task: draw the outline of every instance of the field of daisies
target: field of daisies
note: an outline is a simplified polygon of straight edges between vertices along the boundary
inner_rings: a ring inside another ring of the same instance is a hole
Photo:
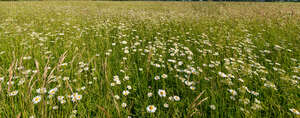
[[[220,118],[227,117],[237,118],[243,117],[291,118],[300,116],[300,3],[246,3],[180,2],[76,2],[43,2],[0,2],[0,118],[7,118],[68,118],[83,117],[104,118],[118,118],[155,117],[159,118],[208,117]]]

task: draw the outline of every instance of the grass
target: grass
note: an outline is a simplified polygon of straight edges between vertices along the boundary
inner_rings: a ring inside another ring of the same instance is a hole
[[[178,2],[69,2],[50,1],[48,2],[0,2],[0,117],[108,117],[241,117],[299,117],[300,103],[299,81],[300,77],[300,11],[300,3],[250,3]],[[165,90],[166,96],[158,93],[159,90]],[[147,109],[152,104],[151,110]]]

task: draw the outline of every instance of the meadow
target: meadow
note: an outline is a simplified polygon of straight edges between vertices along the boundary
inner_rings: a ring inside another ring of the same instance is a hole
[[[107,2],[85,1],[45,1],[41,2],[0,2],[0,118],[38,118],[95,117],[99,118],[140,117],[172,117],[176,118],[189,117],[213,117],[218,118],[229,117],[233,118],[246,117],[286,118],[299,117],[300,101],[300,3],[294,3],[216,2]]]

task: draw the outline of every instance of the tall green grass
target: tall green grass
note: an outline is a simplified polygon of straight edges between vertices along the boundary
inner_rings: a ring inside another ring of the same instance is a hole
[[[284,117],[299,117],[300,103],[299,81],[300,75],[300,35],[299,31],[300,5],[295,3],[221,3],[205,2],[197,3],[175,2],[57,2],[0,2],[0,117],[143,117]],[[166,90],[166,97],[161,96],[157,91]],[[150,105],[154,105],[157,110],[146,110]],[[124,91],[130,92],[127,96],[123,95]],[[38,95],[42,98],[34,101]],[[40,90],[46,88],[46,93]],[[58,96],[64,97],[62,101]]]

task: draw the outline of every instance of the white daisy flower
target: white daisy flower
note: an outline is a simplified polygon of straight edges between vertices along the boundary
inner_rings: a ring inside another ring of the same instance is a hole
[[[180,101],[180,97],[179,96],[175,96],[173,97],[175,101]]]
[[[125,96],[127,96],[130,92],[127,90],[125,90],[121,93]]]
[[[166,108],[170,107],[169,106],[169,104],[165,103],[164,106]]]
[[[61,100],[60,103],[63,104],[67,101],[65,100]]]
[[[154,78],[155,80],[159,80],[161,78],[159,76],[155,76]]]
[[[16,90],[14,91],[13,91],[8,95],[10,96],[14,96],[18,94],[18,91]]]
[[[124,109],[127,105],[126,103],[122,103],[121,105]]]
[[[58,109],[58,106],[52,106],[54,107],[51,109],[56,110]]]
[[[159,89],[158,93],[160,97],[166,97],[166,91],[165,90]]]
[[[119,99],[121,98],[117,95],[115,95],[114,98],[118,100]]]
[[[54,89],[49,90],[48,94],[52,95],[56,94],[54,93],[59,89],[56,88],[52,88]]]
[[[169,76],[167,74],[163,74],[161,77],[165,79],[166,78]]]
[[[297,110],[293,108],[289,109],[290,111],[297,115],[300,115],[300,112]]]
[[[36,93],[43,94],[47,92],[46,88],[39,88],[35,91],[38,92]]]
[[[39,103],[41,100],[41,96],[37,96],[33,98],[32,102],[35,104]]]
[[[210,105],[209,107],[213,110],[215,110],[216,109],[215,105]]]
[[[154,113],[155,112],[157,108],[153,105],[148,105],[150,106],[147,106],[146,110],[147,108],[147,112],[152,113]]]
[[[131,90],[133,88],[129,85],[128,84],[127,89]]]
[[[148,95],[148,97],[152,97],[153,94],[150,92],[146,95]]]
[[[64,100],[64,96],[59,96],[57,97],[59,101],[60,101]]]

